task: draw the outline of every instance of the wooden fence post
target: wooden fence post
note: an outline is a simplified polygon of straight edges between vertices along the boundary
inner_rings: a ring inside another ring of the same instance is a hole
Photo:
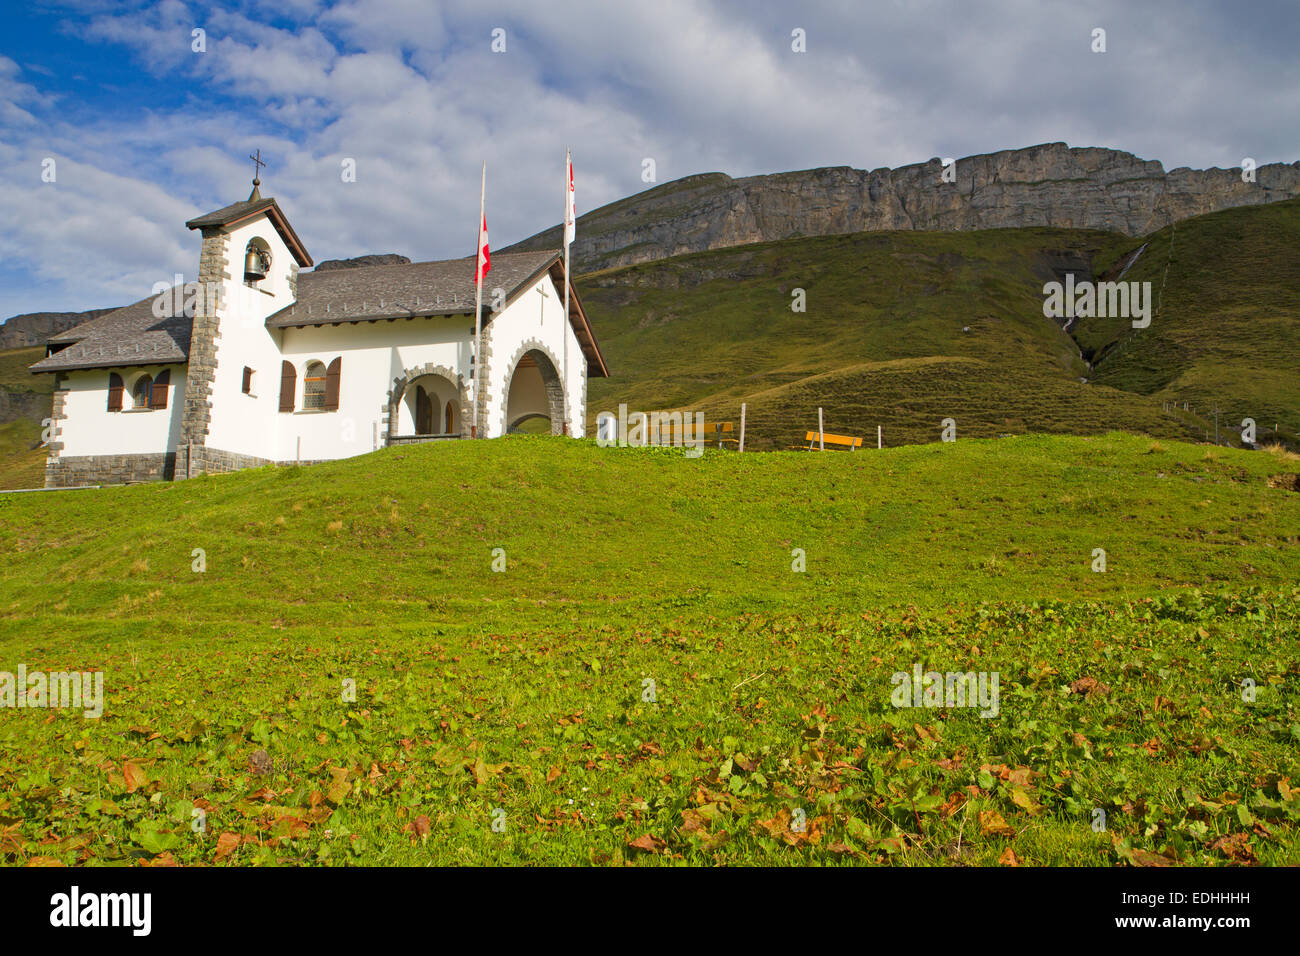
[[[746,409],[746,403],[742,403],[741,410],[741,419],[740,426],[739,447],[738,445],[739,452],[743,453],[744,449],[745,437]]]
[[[819,449],[820,451],[824,451],[824,439],[823,416],[823,409],[819,406],[818,413],[818,419],[819,425],[818,429]]]

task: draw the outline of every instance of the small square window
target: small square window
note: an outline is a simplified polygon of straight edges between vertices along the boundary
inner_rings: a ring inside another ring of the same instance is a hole
[[[243,367],[242,393],[252,395],[252,387],[254,371],[248,367]]]

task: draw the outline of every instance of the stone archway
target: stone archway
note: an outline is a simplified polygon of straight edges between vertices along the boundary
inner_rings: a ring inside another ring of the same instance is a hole
[[[469,436],[470,405],[467,384],[463,377],[447,367],[429,363],[405,370],[401,376],[395,378],[383,409],[383,420],[388,444],[399,437],[399,426],[402,416],[402,406],[408,387],[418,379],[427,376],[435,376],[443,380],[456,396],[458,404],[454,412],[457,436],[464,438]],[[434,420],[444,421],[445,409],[440,406],[432,410]]]
[[[546,417],[550,422],[550,434],[563,435],[566,418],[565,397],[558,369],[559,364],[542,343],[535,339],[523,342],[511,360],[501,403],[500,417],[502,434],[509,433],[521,423]]]

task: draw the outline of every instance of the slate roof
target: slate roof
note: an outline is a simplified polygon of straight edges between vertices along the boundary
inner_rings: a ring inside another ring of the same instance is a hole
[[[296,303],[269,316],[265,324],[269,329],[319,326],[433,315],[474,315],[474,256],[462,259],[374,266],[299,273]],[[183,314],[159,320],[153,313],[154,295],[136,303],[62,332],[48,340],[51,345],[75,343],[31,366],[32,373],[91,368],[187,362],[193,320]],[[537,251],[494,255],[484,285],[483,315],[486,322],[493,315],[490,306],[493,290],[503,288],[506,304],[549,270],[559,288],[564,280],[562,256],[558,251]],[[571,295],[571,322],[593,377],[608,377],[607,367],[575,291]]]
[[[32,373],[53,372],[77,369],[179,363],[187,362],[193,320],[182,313],[174,316],[171,308],[164,309],[168,316],[160,319],[152,312],[156,296],[152,296],[62,332],[48,340],[51,345],[75,343],[31,366]],[[185,297],[174,290],[167,300],[169,305]]]
[[[276,201],[272,198],[261,198],[254,200],[237,202],[186,222],[186,226],[190,229],[225,225],[231,222],[240,221],[276,205]]]
[[[255,188],[249,200],[232,204],[186,222],[186,228],[205,230],[227,227],[264,213],[278,232],[301,267],[312,267],[313,260],[274,198],[262,198]]]
[[[474,256],[461,259],[373,266],[299,273],[296,303],[269,316],[267,328],[307,327],[414,317],[420,315],[473,315],[475,307]],[[558,288],[563,289],[563,259],[559,250],[493,254],[490,269],[484,281],[483,314],[485,322],[491,317],[494,289],[503,289],[505,305],[549,270]],[[575,292],[571,296],[571,323],[588,360],[590,374],[606,378],[608,370]]]
[[[272,328],[301,327],[423,315],[473,314],[475,309],[474,256],[461,259],[361,267],[298,274],[297,303],[269,316],[266,324]],[[493,289],[502,288],[507,301],[525,284],[541,275],[560,254],[554,251],[492,255],[491,268],[484,280],[483,315],[490,315]]]

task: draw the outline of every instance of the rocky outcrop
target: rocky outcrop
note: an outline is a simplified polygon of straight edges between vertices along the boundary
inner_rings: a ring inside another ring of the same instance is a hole
[[[411,260],[404,256],[397,254],[371,254],[348,259],[325,260],[315,265],[316,272],[378,265],[409,264]]]
[[[1165,170],[1159,161],[1142,160],[1127,152],[1100,148],[1071,148],[1062,142],[957,159],[954,182],[943,182],[940,159],[896,169],[863,170],[837,167],[734,179],[721,173],[698,175],[659,186],[581,216],[573,249],[575,268],[590,271],[734,245],[796,237],[876,230],[960,230],[1037,226],[1102,229],[1138,236],[1182,219],[1235,206],[1259,204],[1300,196],[1300,163],[1259,166],[1254,183],[1243,183],[1240,169]],[[558,226],[502,251],[518,251],[559,246]]]
[[[10,318],[0,325],[0,350],[44,345],[48,338],[84,322],[90,321],[117,309],[110,308],[71,313],[36,313],[19,315]]]

